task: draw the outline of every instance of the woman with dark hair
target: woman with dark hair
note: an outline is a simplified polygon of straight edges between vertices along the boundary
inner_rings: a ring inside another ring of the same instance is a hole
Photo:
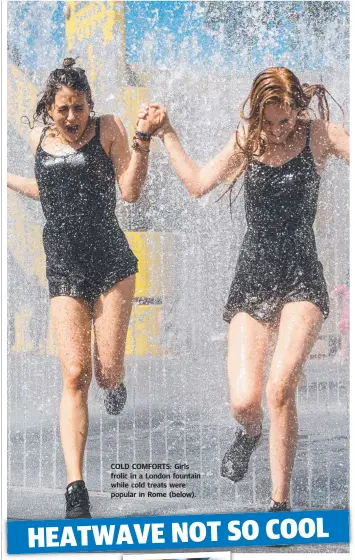
[[[224,320],[230,323],[228,347],[228,375],[233,416],[242,426],[222,461],[221,474],[235,482],[241,480],[246,474],[250,457],[260,440],[262,428],[262,379],[270,344],[275,332],[277,336],[266,392],[270,421],[270,458],[272,482],[272,500],[269,511],[288,510],[291,475],[297,446],[298,430],[296,403],[296,389],[302,374],[302,369],[328,312],[328,295],[321,264],[318,259],[313,229],[322,168],[328,157],[333,155],[349,162],[349,137],[344,129],[330,122],[326,91],[323,85],[303,85],[291,71],[282,67],[267,68],[255,78],[240,115],[246,126],[238,128],[222,151],[201,169],[184,152],[176,133],[166,116],[163,126],[156,133],[164,143],[176,172],[191,196],[201,197],[226,180],[232,181],[227,191],[231,194],[237,178],[244,174],[245,208],[248,228],[243,242],[231,288],[224,312]],[[320,119],[311,119],[310,103],[317,98]],[[152,105],[147,114],[159,107]]]
[[[84,70],[75,66],[75,59],[64,59],[63,68],[51,72],[43,94],[37,105],[34,119],[42,121],[45,128],[32,128],[30,140],[35,157],[35,180],[8,174],[8,188],[32,198],[40,199],[46,220],[43,233],[43,242],[46,255],[46,268],[57,347],[63,371],[63,391],[60,409],[60,429],[68,480],[66,495],[66,518],[91,517],[88,493],[83,480],[83,460],[88,428],[88,393],[93,368],[99,386],[105,390],[104,403],[109,414],[118,415],[126,403],[126,389],[123,381],[125,344],[134,294],[137,259],[132,252],[115,216],[117,180],[123,200],[130,202],[137,201],[146,177],[151,134],[162,122],[159,110],[151,111],[151,118],[139,120],[130,155],[126,132],[120,119],[113,115],[93,116],[94,105],[89,84]],[[91,354],[91,327],[94,331],[94,365]],[[143,107],[137,118],[146,114]]]

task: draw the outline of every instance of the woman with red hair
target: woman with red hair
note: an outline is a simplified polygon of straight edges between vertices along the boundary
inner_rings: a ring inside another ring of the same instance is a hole
[[[290,509],[289,499],[291,475],[297,446],[298,430],[296,403],[296,389],[302,375],[302,369],[328,313],[329,298],[321,264],[318,259],[313,229],[322,168],[328,157],[332,155],[349,162],[349,136],[343,128],[329,122],[329,110],[324,86],[303,84],[288,68],[275,67],[264,70],[255,79],[240,116],[244,124],[234,133],[223,150],[202,168],[198,167],[184,151],[176,134],[167,117],[157,133],[164,143],[176,172],[191,196],[200,198],[224,181],[230,181],[229,194],[233,189],[237,178],[244,174],[245,208],[248,228],[244,238],[231,288],[224,312],[224,320],[230,323],[228,347],[228,375],[233,416],[241,426],[222,461],[221,474],[235,482],[241,480],[247,472],[249,460],[261,437],[263,415],[262,406],[262,379],[269,348],[276,331],[277,335],[266,391],[270,420],[270,457],[272,488],[270,511],[282,511]],[[311,118],[310,103],[314,98],[318,99],[319,118]],[[149,112],[158,108],[152,105]]]

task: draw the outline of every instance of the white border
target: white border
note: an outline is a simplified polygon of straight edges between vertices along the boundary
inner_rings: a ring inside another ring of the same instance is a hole
[[[7,331],[7,243],[7,189],[5,179],[5,174],[7,167],[7,57],[7,2],[1,2],[1,50],[2,54],[1,61],[1,170],[2,174],[1,187],[1,297],[1,405],[1,505],[1,548],[2,554],[7,556],[6,549],[6,530],[7,508],[7,339],[6,335]]]

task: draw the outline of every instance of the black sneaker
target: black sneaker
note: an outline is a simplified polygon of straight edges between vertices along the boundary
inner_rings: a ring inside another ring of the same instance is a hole
[[[124,383],[121,383],[116,389],[110,390],[105,391],[104,403],[108,414],[112,415],[116,415],[120,414],[124,407],[127,399],[127,391]]]
[[[66,503],[66,519],[87,518],[91,518],[90,509],[90,505],[88,493],[83,480],[79,480],[73,482],[68,485],[65,495]]]
[[[247,472],[249,462],[252,452],[256,449],[261,437],[261,433],[256,436],[250,436],[241,430],[238,430],[236,434],[235,440],[231,446],[224,455],[221,466],[221,476],[229,479],[235,482],[241,481]]]
[[[272,499],[271,498],[271,503],[269,507],[268,512],[274,512],[291,511],[291,509],[287,502],[278,502]]]

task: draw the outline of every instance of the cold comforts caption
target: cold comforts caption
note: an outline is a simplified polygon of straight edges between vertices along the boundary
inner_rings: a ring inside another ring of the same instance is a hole
[[[193,484],[202,477],[200,474],[195,472],[190,472],[190,466],[185,463],[175,463],[173,466],[168,463],[113,463],[111,466],[111,499],[116,498],[120,499],[165,498],[183,498],[192,499],[196,497]]]

